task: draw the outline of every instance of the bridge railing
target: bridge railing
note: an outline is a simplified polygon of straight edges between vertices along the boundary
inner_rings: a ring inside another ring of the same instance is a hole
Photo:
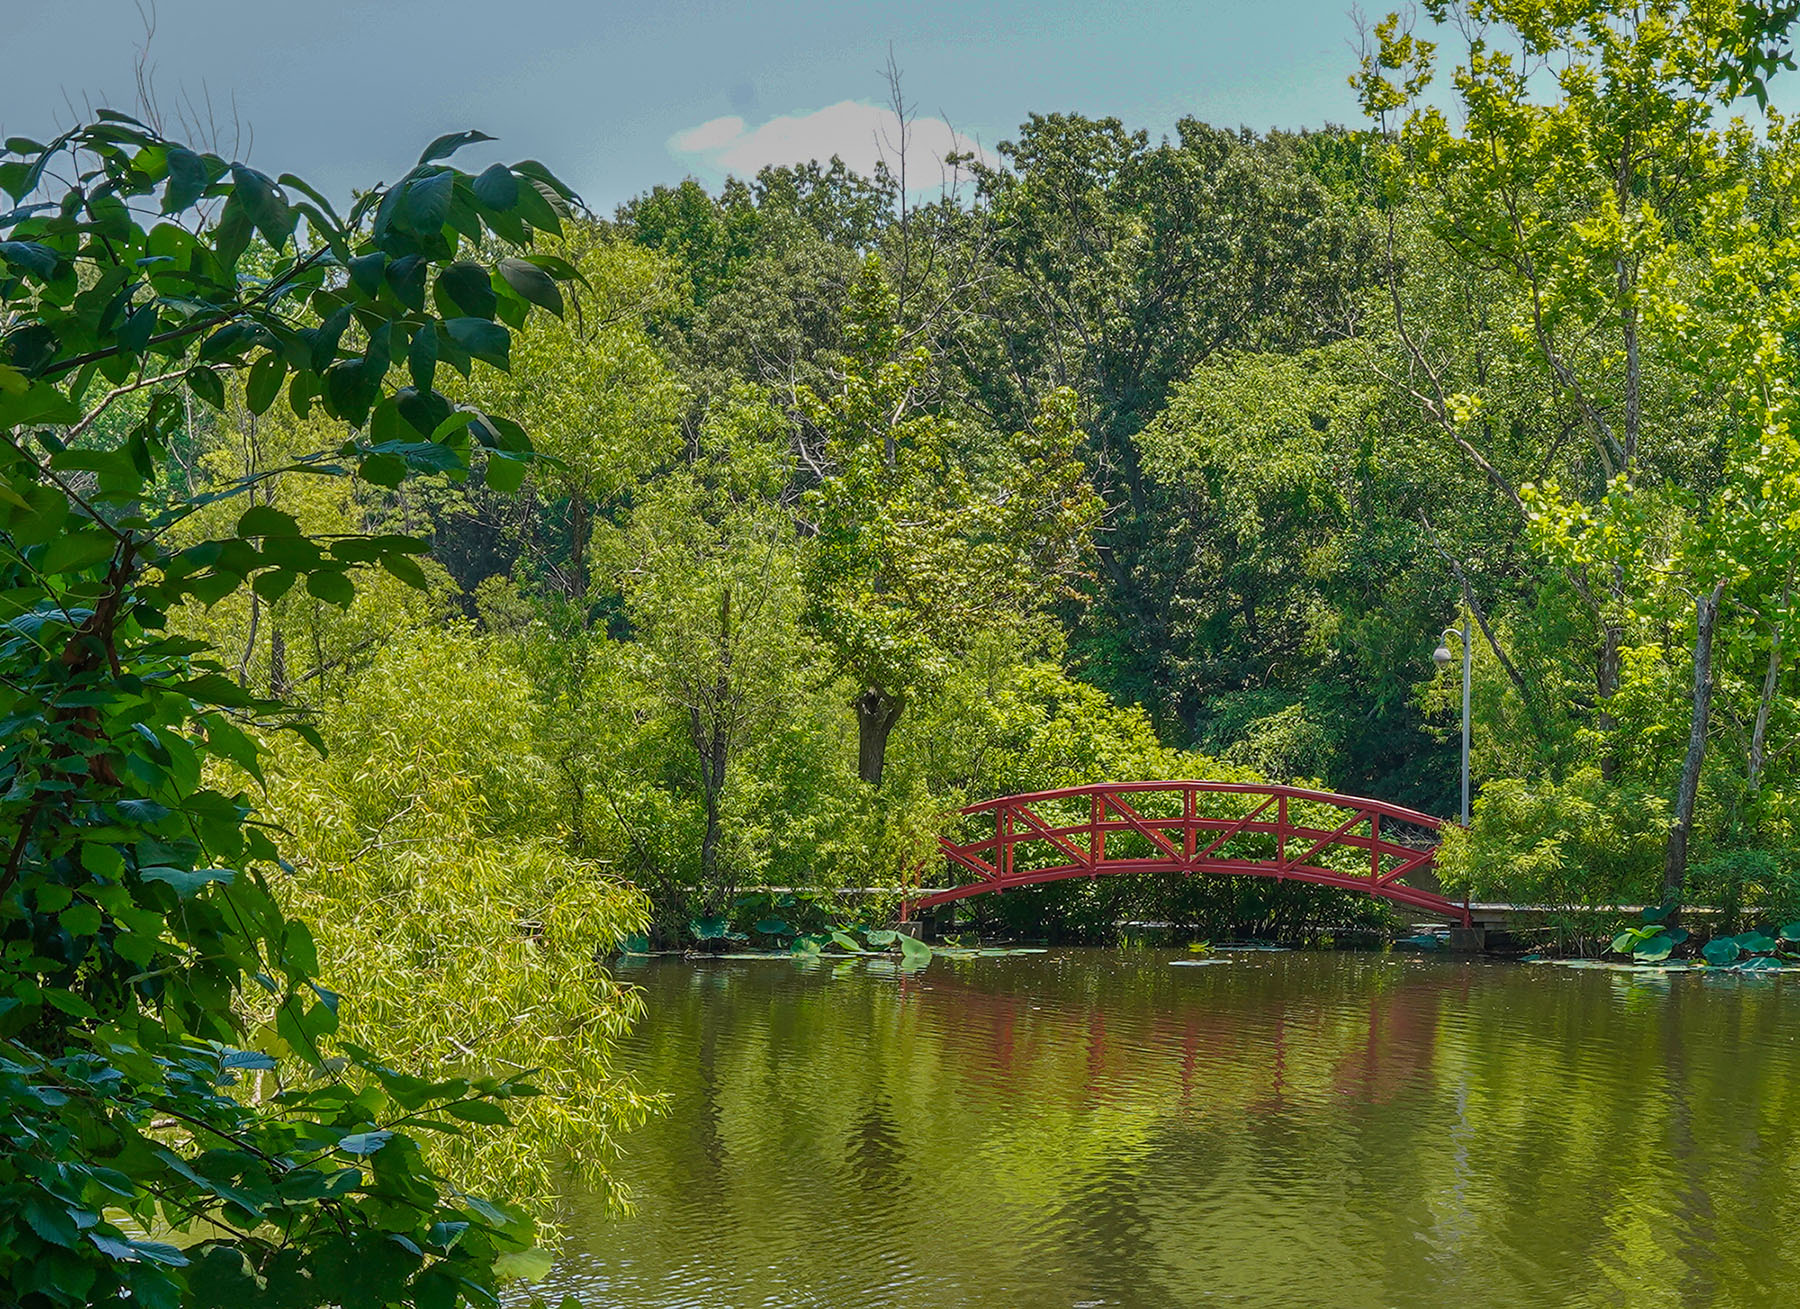
[[[1432,867],[1440,821],[1432,815],[1376,800],[1288,786],[1203,781],[1150,781],[1095,784],[995,798],[961,810],[959,829],[942,837],[940,847],[950,865],[973,879],[964,885],[920,893],[913,907],[1046,881],[1129,871],[1240,873],[1338,886],[1461,917],[1462,909],[1432,890],[1408,885],[1406,877]]]

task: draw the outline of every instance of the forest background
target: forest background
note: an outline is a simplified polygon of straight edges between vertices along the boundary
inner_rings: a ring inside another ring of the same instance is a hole
[[[830,162],[650,191],[603,218],[532,161],[466,175],[445,162],[479,133],[434,141],[411,174],[338,217],[310,188],[168,142],[158,126],[112,115],[55,140],[7,142],[0,425],[5,432],[5,926],[12,991],[0,1001],[1,1083],[19,1130],[61,1171],[105,1135],[132,1167],[17,1185],[14,1260],[54,1293],[70,1248],[140,1295],[188,1256],[151,1239],[190,1191],[198,1214],[276,1212],[243,1178],[316,1172],[315,1146],[357,1159],[283,1204],[288,1237],[203,1240],[222,1301],[304,1250],[341,1274],[378,1251],[301,1220],[318,1201],[413,1243],[392,1274],[397,1299],[531,1269],[522,1228],[497,1210],[441,1208],[397,1126],[430,1111],[479,1128],[523,1116],[531,1149],[476,1132],[442,1149],[511,1194],[545,1196],[571,1143],[597,1176],[649,1099],[607,1066],[637,1002],[594,962],[626,941],[668,946],[886,912],[958,805],[994,795],[1111,779],[1261,777],[1455,811],[1457,689],[1429,658],[1447,624],[1475,632],[1474,824],[1446,841],[1446,884],[1568,911],[1678,902],[1800,918],[1792,643],[1800,501],[1793,381],[1800,339],[1799,136],[1779,114],[1732,118],[1785,65],[1790,7],[1702,4],[1429,4],[1462,43],[1441,83],[1434,48],[1392,18],[1368,31],[1356,82],[1370,125],[1266,136],[1186,120],[1163,142],[1109,119],[1034,114],[992,162],[953,157],[941,192],[903,132],[873,177]],[[1300,930],[1364,911],[1320,892],[1241,879],[1112,879],[1010,895],[992,912],[1079,937],[1135,914],[1212,930]],[[339,1081],[280,1092],[339,1135],[297,1137],[228,1085],[274,1074],[278,1054]],[[215,1176],[167,1146],[172,1104],[233,1144]],[[91,1187],[132,1196],[146,1231],[101,1226]],[[121,1118],[116,1060],[148,1098]],[[191,223],[139,221],[144,196]]]
[[[1114,120],[1035,114],[988,164],[921,161],[903,135],[872,178],[833,163],[770,169],[711,194],[693,181],[575,221],[559,248],[581,272],[568,317],[525,326],[506,372],[457,397],[519,418],[543,455],[517,491],[478,480],[338,487],[323,501],[276,475],[262,494],[311,529],[408,530],[431,541],[425,590],[369,589],[346,609],[310,593],[239,594],[190,618],[247,687],[315,710],[332,762],[283,757],[296,796],[335,796],[412,758],[432,783],[505,798],[506,820],[647,893],[655,941],[678,943],[699,923],[765,914],[751,887],[896,889],[918,875],[950,810],[992,795],[1107,779],[1232,776],[1306,782],[1450,815],[1457,809],[1456,682],[1428,660],[1442,628],[1473,619],[1475,826],[1444,858],[1449,886],[1566,909],[1686,898],[1786,912],[1800,901],[1792,836],[1793,442],[1788,430],[1790,128],[1771,111],[1758,132],[1721,115],[1752,86],[1722,73],[1736,8],[1678,18],[1599,12],[1545,31],[1464,24],[1457,131],[1430,101],[1433,49],[1392,22],[1370,32],[1358,86],[1373,126],[1265,136],[1188,121],[1157,143]],[[1091,934],[1132,913],[1222,930],[1355,912],[1294,888],[1099,883],[1013,897],[1016,918]],[[258,415],[233,391],[222,410],[195,409],[186,466],[197,481],[257,473],[327,436],[279,407]],[[393,782],[363,827],[436,819],[414,791]],[[398,731],[405,705],[436,723],[482,725],[455,742]]]

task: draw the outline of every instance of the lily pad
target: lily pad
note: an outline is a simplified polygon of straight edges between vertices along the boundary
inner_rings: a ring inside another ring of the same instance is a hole
[[[1780,928],[1778,935],[1782,941],[1791,942],[1800,941],[1800,922],[1786,924]]]
[[[772,916],[763,918],[754,925],[753,930],[760,934],[770,936],[785,936],[793,934],[793,928],[784,920]]]
[[[1633,953],[1633,958],[1639,963],[1655,963],[1668,959],[1674,948],[1676,943],[1668,933],[1659,932],[1642,943]]]
[[[1753,931],[1737,935],[1736,941],[1745,951],[1755,954],[1767,954],[1777,949],[1778,943],[1775,939],[1759,931]]]
[[[729,933],[729,922],[723,917],[712,917],[689,921],[689,929],[696,941],[710,941],[726,938]]]
[[[1743,951],[1735,937],[1718,937],[1709,941],[1702,947],[1701,954],[1708,964],[1716,966],[1726,966],[1735,962]]]
[[[1758,956],[1746,960],[1737,966],[1737,972],[1763,972],[1780,971],[1785,967],[1779,960],[1772,957]]]
[[[903,966],[911,968],[921,968],[930,962],[933,953],[931,947],[919,939],[909,936],[900,936],[900,940]]]

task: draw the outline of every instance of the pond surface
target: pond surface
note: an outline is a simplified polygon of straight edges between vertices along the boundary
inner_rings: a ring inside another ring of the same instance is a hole
[[[625,1169],[639,1213],[617,1220],[572,1201],[570,1246],[547,1289],[597,1306],[1116,1306],[1763,1305],[1788,1299],[1800,1281],[1800,979],[1626,973],[1363,954],[1233,953],[1206,967],[1169,952],[1064,950],[946,962],[903,978],[885,961],[802,967],[784,961],[648,962],[626,974],[647,990],[648,1013],[625,1058],[646,1083],[671,1095],[671,1113],[633,1136]]]

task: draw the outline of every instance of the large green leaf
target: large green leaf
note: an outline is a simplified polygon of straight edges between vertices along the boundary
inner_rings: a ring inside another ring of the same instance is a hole
[[[447,158],[462,148],[473,143],[491,141],[496,139],[485,133],[475,130],[467,130],[440,136],[431,142],[422,153],[418,161],[420,165]]]
[[[478,317],[451,317],[444,322],[445,330],[452,342],[469,355],[503,369],[510,368],[510,332],[503,326]]]
[[[1735,962],[1743,951],[1734,937],[1718,937],[1710,940],[1702,948],[1701,953],[1706,962],[1715,966],[1724,966]]]
[[[524,260],[515,258],[502,258],[497,265],[497,270],[509,287],[527,301],[560,316],[565,312],[562,294],[555,280],[541,268]]]

